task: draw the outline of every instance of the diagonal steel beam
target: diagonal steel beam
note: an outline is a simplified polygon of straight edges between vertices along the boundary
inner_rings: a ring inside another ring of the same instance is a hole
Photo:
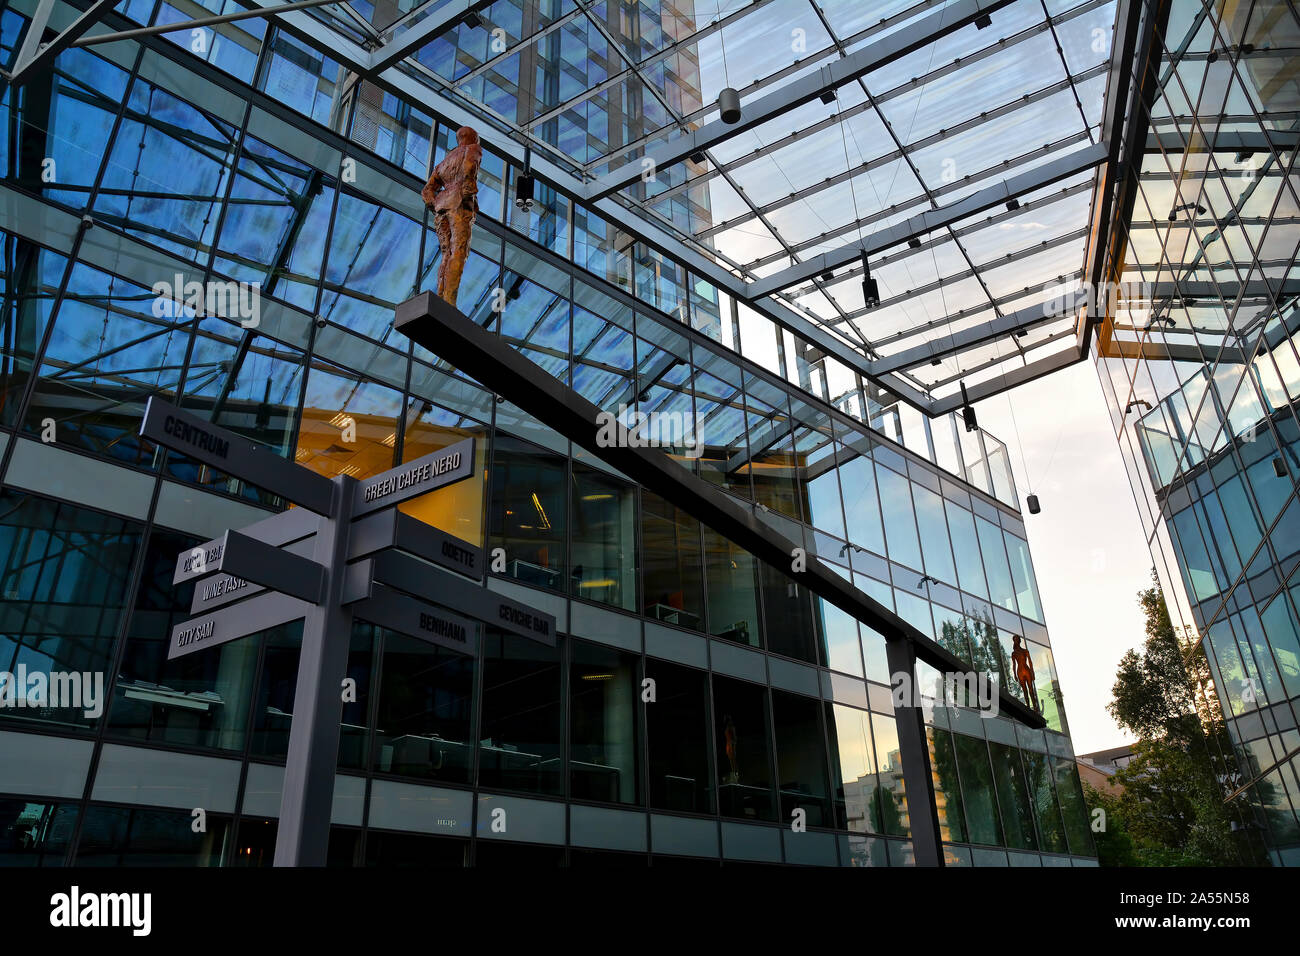
[[[366,74],[369,78],[395,65],[409,54],[453,28],[457,22],[470,13],[475,13],[491,5],[494,0],[452,0],[443,7],[430,14],[414,26],[385,43],[371,54]]]
[[[792,568],[791,557],[797,544],[757,517],[753,509],[692,473],[661,450],[602,441],[602,411],[553,376],[541,374],[533,362],[431,292],[423,292],[398,306],[393,328],[430,350],[495,393],[529,412],[533,417],[663,498],[776,569]],[[879,632],[889,643],[898,642],[913,648],[917,657],[943,672],[965,672],[969,666],[930,637],[857,588],[809,554],[805,570],[783,572],[823,599]],[[1032,728],[1044,727],[1043,717],[999,687],[999,706],[1007,715]],[[619,429],[619,436],[626,440],[626,429]]]
[[[928,210],[892,227],[880,231],[859,243],[853,243],[811,259],[749,284],[747,293],[750,298],[765,296],[856,261],[864,254],[871,255],[963,220],[1019,196],[1047,186],[1102,163],[1107,158],[1106,144],[1096,144],[1051,161],[1035,169],[982,189],[950,205]]]
[[[967,396],[970,404],[1032,381],[1081,361],[1086,357],[1086,353],[1081,355],[1072,344],[1068,348],[1005,373],[1000,376],[967,387]],[[932,406],[932,418],[956,410],[965,404],[962,395],[958,393],[935,401]],[[1007,354],[1006,359],[1015,359],[1017,355]]]
[[[53,4],[48,5],[42,0],[9,80],[10,84],[16,86],[21,84],[34,74],[51,67],[55,59],[116,6],[117,0],[94,0],[90,7],[48,43],[41,42]]]
[[[733,125],[718,119],[699,129],[668,141],[646,152],[641,161],[629,163],[607,174],[588,186],[584,194],[587,199],[603,198],[641,179],[647,159],[654,169],[663,169],[681,162],[690,156],[773,119],[928,45],[986,15],[1008,6],[1014,0],[958,0],[948,6],[919,20],[908,28],[899,30],[846,57],[837,60],[745,106],[741,120]]]
[[[1076,316],[1078,308],[1086,302],[1086,296],[1081,290],[1064,295],[1059,301],[1050,300],[1001,316],[996,316],[991,320],[946,336],[939,332],[934,340],[884,357],[869,364],[873,374],[880,375],[909,368],[953,354],[971,346],[977,345],[1040,323],[1060,318]]]

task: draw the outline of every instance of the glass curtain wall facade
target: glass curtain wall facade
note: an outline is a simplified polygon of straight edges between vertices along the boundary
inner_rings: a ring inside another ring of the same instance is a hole
[[[426,168],[454,142],[454,129],[410,103],[344,81],[326,55],[256,19],[225,26],[198,52],[184,35],[65,50],[51,70],[5,92],[0,181],[4,306],[0,385],[0,668],[109,674],[101,713],[20,706],[0,708],[0,861],[26,865],[267,865],[272,853],[297,666],[297,623],[168,663],[167,633],[189,615],[190,587],[170,584],[177,552],[286,506],[274,496],[138,438],[144,400],[156,394],[326,475],[369,475],[472,435],[478,438],[475,477],[404,504],[407,512],[507,558],[489,585],[557,616],[561,638],[554,648],[484,628],[478,655],[468,659],[358,620],[348,663],[358,696],[345,704],[330,853],[338,865],[536,865],[753,861],[839,865],[905,865],[911,861],[908,797],[903,785],[883,638],[392,332],[393,307],[435,283],[437,243],[418,194]],[[1094,856],[1038,590],[1004,448],[991,436],[923,418],[852,375],[832,389],[793,342],[640,241],[621,247],[591,212],[553,195],[524,217],[508,201],[514,169],[488,151],[481,182],[479,218],[459,306],[600,407],[676,413],[691,425],[679,463],[756,508],[755,513],[1004,688],[1014,638],[1030,647],[1048,730],[1035,731],[964,708],[935,708],[926,731],[948,863],[1088,866]],[[258,283],[257,321],[182,304],[158,289],[196,282]],[[0,54],[11,64],[34,3],[0,9]],[[122,6],[124,17],[174,23],[178,10],[142,2]],[[191,831],[193,808],[206,809],[207,832]],[[793,811],[806,811],[808,833],[791,831]]]
[[[1249,842],[1263,844],[1276,864],[1300,865],[1300,570],[1300,427],[1297,419],[1300,379],[1296,332],[1300,325],[1300,182],[1296,168],[1300,99],[1294,50],[1300,43],[1300,22],[1294,5],[1268,0],[1228,5],[1178,0],[1147,8],[1155,24],[1158,54],[1144,78],[1150,101],[1133,126],[1130,192],[1133,204],[1118,237],[1112,275],[1122,282],[1146,284],[1140,299],[1127,303],[1103,326],[1093,353],[1122,453],[1174,623],[1185,640],[1189,670],[1204,686],[1210,715],[1225,724],[1230,746],[1222,775],[1225,799],[1239,808]]]

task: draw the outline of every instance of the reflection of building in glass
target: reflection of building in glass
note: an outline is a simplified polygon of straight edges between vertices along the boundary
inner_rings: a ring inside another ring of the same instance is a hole
[[[835,173],[789,183],[748,140],[714,144],[614,198],[577,202],[574,183],[616,173],[683,128],[707,128],[724,79],[775,92],[794,71],[767,69],[766,36],[786,24],[778,4],[754,4],[704,20],[688,3],[558,6],[497,0],[470,19],[449,20],[443,5],[369,7],[355,18],[337,4],[295,17],[219,25],[202,55],[168,35],[67,49],[0,99],[8,142],[0,157],[3,334],[0,376],[0,665],[104,671],[113,697],[98,723],[72,713],[0,712],[1,851],[23,861],[256,865],[269,861],[294,701],[298,624],[167,663],[168,630],[189,615],[193,585],[172,586],[176,554],[285,506],[283,500],[138,439],[143,402],[154,394],[326,475],[367,475],[475,435],[475,477],[404,505],[404,510],[495,553],[490,585],[557,616],[563,636],[555,649],[484,628],[473,660],[358,621],[348,659],[357,694],[344,708],[330,857],[343,864],[603,863],[609,853],[857,865],[911,862],[913,810],[932,794],[906,792],[883,637],[494,395],[392,332],[393,307],[433,282],[439,255],[418,189],[464,122],[478,126],[486,148],[477,225],[459,307],[603,410],[628,405],[693,421],[701,457],[673,457],[969,665],[1002,679],[1014,636],[1031,649],[1048,729],[1036,731],[964,710],[936,711],[928,750],[952,862],[1087,865],[1093,856],[1040,597],[1005,445],[932,404],[956,394],[955,372],[916,355],[944,298],[977,347],[989,345],[981,325],[1023,309],[1023,275],[1056,275],[1059,247],[1076,251],[1075,226],[1011,251],[981,220],[956,223],[919,253],[906,243],[878,268],[891,296],[867,319],[853,265],[780,296],[737,296],[737,275],[756,281],[792,259],[807,264],[830,239],[897,223],[967,187],[933,190],[893,152],[845,159]],[[818,99],[788,120],[814,127],[778,146],[785,159],[886,145],[885,116],[914,107],[893,73],[880,77],[878,110],[860,87],[844,87],[841,107]],[[997,67],[1058,25],[1113,12],[1113,3],[1088,2],[1050,16],[1027,1],[989,33],[965,24],[935,39]],[[177,279],[258,284],[258,325],[160,302],[154,286]],[[808,35],[825,58],[919,20],[931,5],[917,2],[881,24],[844,5]],[[105,30],[206,10],[183,0],[170,6],[130,3],[103,18]],[[12,68],[36,3],[0,9],[0,57]],[[1104,73],[1096,57],[1062,68],[1033,109]],[[526,142],[540,180],[530,215],[511,201]],[[491,829],[493,807],[531,815],[528,843]],[[1077,170],[1035,210],[1084,195]],[[792,846],[785,837],[795,811],[806,814],[810,839]],[[999,157],[973,184],[1031,166]],[[984,239],[1012,264],[966,261]],[[817,200],[819,214],[796,213],[790,190]],[[922,155],[937,132],[917,129],[908,148]],[[191,808],[208,809],[208,833],[191,832]],[[122,781],[184,780],[182,786],[123,788]],[[1061,138],[1078,146],[1087,130],[1073,119]]]
[[[1294,173],[1296,153],[1295,111],[1300,104],[1292,51],[1300,40],[1295,8],[1271,2],[1229,7],[1174,2],[1154,22],[1158,55],[1134,80],[1143,100],[1133,112],[1130,147],[1141,146],[1120,193],[1124,200],[1108,267],[1116,280],[1150,283],[1151,300],[1125,303],[1101,328],[1093,356],[1174,623],[1186,645],[1190,674],[1208,696],[1202,712],[1217,743],[1226,728],[1223,792],[1243,822],[1243,839],[1267,847],[1275,864],[1300,863],[1300,759],[1295,754],[1300,735],[1300,501],[1300,429],[1296,421],[1300,376],[1296,337],[1300,281],[1295,262],[1300,233],[1300,194]]]

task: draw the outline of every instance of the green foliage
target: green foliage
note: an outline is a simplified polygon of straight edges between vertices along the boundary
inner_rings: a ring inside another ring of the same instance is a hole
[[[1144,613],[1146,638],[1141,649],[1126,652],[1120,662],[1108,710],[1118,725],[1139,737],[1131,762],[1110,779],[1124,788],[1117,796],[1086,787],[1087,806],[1105,810],[1106,830],[1095,834],[1101,864],[1108,866],[1217,866],[1241,864],[1220,779],[1229,771],[1221,754],[1228,753],[1226,731],[1212,692],[1207,692],[1208,674],[1199,674],[1202,658],[1193,653],[1189,667],[1153,570],[1151,587],[1138,593],[1138,602]]]

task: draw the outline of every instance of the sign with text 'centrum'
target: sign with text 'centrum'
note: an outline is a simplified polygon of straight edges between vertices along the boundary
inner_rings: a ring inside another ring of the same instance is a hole
[[[353,510],[354,517],[398,503],[468,477],[473,472],[475,440],[471,437],[385,472],[360,481]]]
[[[139,435],[262,488],[322,515],[330,514],[334,494],[332,480],[283,458],[266,447],[196,416],[155,396],[150,396]]]

